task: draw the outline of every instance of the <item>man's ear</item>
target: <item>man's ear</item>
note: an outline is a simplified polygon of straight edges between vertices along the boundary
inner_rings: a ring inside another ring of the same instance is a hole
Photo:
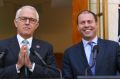
[[[15,27],[17,27],[17,22],[15,18],[14,21]]]
[[[39,21],[36,25],[36,28],[34,29],[37,29],[39,25]]]

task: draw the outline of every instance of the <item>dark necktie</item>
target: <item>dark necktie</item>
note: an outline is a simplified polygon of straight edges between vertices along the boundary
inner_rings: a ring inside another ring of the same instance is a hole
[[[27,40],[23,40],[22,43],[23,45],[27,45],[28,47],[29,42]],[[29,68],[25,67],[25,77],[28,78],[28,69]],[[28,50],[28,52],[29,52],[29,51]]]
[[[90,45],[91,49],[90,53],[91,51],[89,61],[89,66],[92,66],[93,62],[93,54],[92,49],[93,51],[93,46],[94,42],[89,42],[88,44]],[[95,75],[95,64],[91,69],[93,75]]]

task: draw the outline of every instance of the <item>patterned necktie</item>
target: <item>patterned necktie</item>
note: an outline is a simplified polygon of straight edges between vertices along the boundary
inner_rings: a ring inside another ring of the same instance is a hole
[[[28,50],[28,55],[30,52],[29,48],[28,44],[29,46],[29,41],[25,40],[24,41],[23,39],[22,44],[27,46]]]
[[[22,43],[22,44],[27,46],[28,47],[29,42],[27,40],[23,40]],[[25,67],[25,77],[28,78],[28,69],[29,68]],[[28,52],[29,54],[29,49]]]
[[[22,43],[24,45],[28,45],[30,43],[26,40],[23,40]]]
[[[92,66],[93,62],[93,54],[92,49],[93,51],[93,46],[94,42],[89,42],[88,45],[90,45],[91,48],[90,53],[91,51],[89,61],[89,66]],[[95,75],[95,64],[91,69],[93,75]]]

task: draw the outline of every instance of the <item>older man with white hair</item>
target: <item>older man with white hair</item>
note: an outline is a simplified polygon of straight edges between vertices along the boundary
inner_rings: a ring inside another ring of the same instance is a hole
[[[7,51],[4,57],[0,59],[0,78],[10,78],[14,79],[19,78],[47,78],[51,77],[53,78],[58,77],[59,72],[52,69],[56,69],[55,59],[53,53],[53,49],[52,45],[44,41],[33,38],[34,31],[38,28],[39,24],[39,15],[37,11],[34,7],[27,5],[28,6],[23,6],[19,9],[17,10],[14,22],[17,29],[17,35],[14,37],[4,40],[0,41],[0,46],[5,48]],[[43,59],[44,62],[52,68],[47,67],[39,58],[35,53],[36,51]],[[30,50],[31,49],[33,50]]]

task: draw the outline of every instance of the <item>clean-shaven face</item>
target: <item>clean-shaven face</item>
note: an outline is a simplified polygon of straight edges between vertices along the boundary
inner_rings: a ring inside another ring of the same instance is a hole
[[[97,25],[97,21],[96,23],[94,16],[90,13],[84,12],[78,16],[78,29],[81,34],[82,35],[84,39],[88,40],[88,41],[93,39],[96,35],[97,34],[97,30],[98,26]]]
[[[27,38],[31,37],[32,36],[34,32],[37,28],[39,24],[37,20],[36,14],[34,10],[28,7],[26,7],[22,9],[20,13],[18,18],[14,19],[16,20],[14,21],[17,29],[17,33],[21,35],[22,37]]]

